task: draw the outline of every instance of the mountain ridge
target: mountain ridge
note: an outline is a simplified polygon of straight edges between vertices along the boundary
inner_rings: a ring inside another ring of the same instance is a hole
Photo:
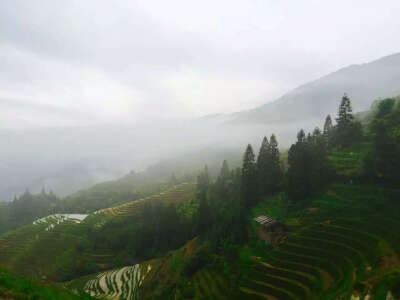
[[[264,104],[256,108],[231,114],[231,119],[228,123],[266,123],[297,122],[308,118],[315,119],[320,119],[326,115],[335,113],[342,95],[346,93],[350,96],[356,111],[361,111],[369,108],[370,105],[375,99],[389,97],[400,94],[400,53],[396,53],[362,64],[353,64],[339,69],[324,76],[298,86],[275,100]],[[324,99],[325,101],[315,101],[319,99]],[[376,84],[371,84],[372,80]]]

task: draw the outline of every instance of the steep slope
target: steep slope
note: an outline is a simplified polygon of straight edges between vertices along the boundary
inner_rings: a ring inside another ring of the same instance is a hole
[[[361,111],[367,109],[373,101],[379,98],[390,97],[400,94],[400,52],[371,62],[359,65],[352,65],[334,72],[312,82],[303,85],[289,92],[273,102],[264,105],[255,109],[238,113],[232,116],[231,122],[238,123],[274,123],[301,122],[305,120],[320,119],[324,117],[328,114],[336,114],[338,105],[343,94],[346,93],[350,96],[355,111]]]

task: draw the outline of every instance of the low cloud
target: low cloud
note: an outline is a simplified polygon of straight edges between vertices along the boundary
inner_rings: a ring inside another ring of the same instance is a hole
[[[294,87],[348,64],[364,62],[398,51],[400,47],[400,20],[395,14],[400,8],[400,2],[393,0],[377,1],[339,1],[331,2],[311,0],[294,2],[258,1],[162,1],[158,0],[114,1],[64,1],[44,0],[39,3],[19,0],[4,0],[0,6],[0,127],[78,126],[105,123],[147,122],[163,119],[188,119],[208,114],[249,109],[274,99]]]

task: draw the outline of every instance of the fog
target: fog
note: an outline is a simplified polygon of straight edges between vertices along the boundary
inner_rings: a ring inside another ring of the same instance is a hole
[[[139,171],[145,170],[147,166],[166,160],[179,160],[180,156],[190,155],[198,152],[204,157],[209,157],[209,163],[214,162],[216,157],[220,157],[221,161],[225,157],[221,153],[241,155],[247,143],[253,143],[257,148],[263,135],[271,135],[274,131],[270,126],[262,125],[231,125],[213,121],[198,121],[191,122],[165,122],[153,126],[149,125],[137,127],[115,125],[73,128],[56,128],[21,130],[4,130],[0,132],[1,139],[4,143],[1,150],[2,158],[0,163],[1,185],[0,194],[6,201],[28,189],[32,192],[39,192],[42,188],[51,189],[59,195],[63,196],[89,186],[97,182],[115,179],[124,175],[131,170]],[[289,141],[293,139],[293,128],[279,128],[282,146],[289,145]],[[286,131],[287,135],[281,135]]]
[[[309,103],[300,108],[290,103],[273,110],[266,104],[288,94],[293,101],[299,98],[298,94],[289,92],[298,86],[314,80],[348,65],[366,63],[400,50],[400,20],[396,14],[400,8],[399,1],[323,1],[311,0],[284,2],[269,1],[141,1],[64,1],[44,0],[39,3],[15,0],[5,0],[0,5],[0,200],[9,200],[28,188],[35,192],[42,188],[53,189],[58,195],[66,195],[97,182],[118,178],[131,170],[143,170],[151,164],[201,151],[209,153],[211,159],[214,154],[223,152],[241,155],[247,143],[252,143],[257,150],[262,136],[276,133],[282,149],[289,147],[300,127],[310,130],[315,126],[321,126],[326,113],[332,113],[344,91],[351,92],[356,96],[357,109],[364,109],[378,97],[397,95],[400,91],[396,86],[400,74],[398,60],[391,60],[389,68],[370,69],[365,77],[367,82],[374,73],[379,78],[386,73],[385,86],[375,86],[363,93],[365,82],[350,81],[351,73],[339,79],[340,85],[328,80],[318,87],[329,87],[329,93],[309,92],[311,98],[322,95],[330,99],[329,105],[321,105],[308,115]]]

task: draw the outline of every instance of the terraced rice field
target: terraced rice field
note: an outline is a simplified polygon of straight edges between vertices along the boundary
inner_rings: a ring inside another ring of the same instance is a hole
[[[5,265],[9,264],[13,259],[13,258],[26,251],[35,243],[41,242],[46,244],[49,249],[56,244],[55,241],[59,239],[65,238],[65,235],[68,235],[68,229],[77,224],[81,224],[87,216],[82,214],[54,214],[34,221],[32,224],[21,227],[16,230],[11,231],[5,234],[0,237],[0,262],[5,262]]]
[[[31,226],[16,231],[10,232],[0,237],[0,262],[5,262],[5,265],[7,265],[11,262],[12,258],[20,253],[24,252],[27,248],[30,242],[37,237],[37,230]],[[43,225],[43,230],[45,227]]]
[[[26,225],[15,230],[5,234],[0,237],[0,265],[9,269],[19,274],[42,279],[46,278],[57,281],[69,275],[73,267],[73,263],[61,263],[67,259],[64,253],[70,249],[77,249],[78,245],[82,242],[87,226],[83,220],[86,215],[79,215],[79,218],[69,218],[64,215],[60,216],[53,215],[48,217],[37,220],[32,224]],[[102,253],[96,250],[96,253],[92,254],[81,253],[80,256],[85,258],[88,263],[101,269],[110,268],[110,263],[114,257],[108,253]]]
[[[227,299],[228,283],[225,278],[216,272],[212,270],[206,269],[201,270],[194,274],[192,279],[195,290],[195,299],[214,299],[216,300],[221,299]]]
[[[366,190],[358,191],[356,187],[336,186],[337,189],[346,189],[347,199],[338,193],[331,197],[331,201],[336,201],[336,209],[320,207],[319,212],[305,216],[303,222],[303,226],[290,234],[286,242],[277,249],[270,251],[264,259],[258,259],[254,266],[249,279],[241,284],[240,290],[247,295],[261,299],[349,299],[355,292],[356,283],[364,287],[364,291],[357,291],[358,295],[375,295],[377,283],[387,275],[400,270],[400,201],[396,201],[383,191],[376,190],[372,197]],[[400,192],[393,191],[397,198]],[[369,298],[373,299],[385,299],[383,298]]]
[[[79,223],[83,222],[88,215],[86,214],[54,214],[46,217],[41,218],[33,222],[33,225],[45,224],[48,226],[44,229],[47,231],[54,229],[56,225],[58,225],[62,223],[79,224]]]
[[[39,219],[30,224],[24,226],[0,236],[0,264],[20,274],[34,277],[51,279],[55,281],[64,280],[74,270],[73,262],[68,262],[75,257],[79,258],[98,271],[112,268],[115,253],[110,253],[110,249],[95,249],[90,252],[73,253],[78,249],[82,249],[81,244],[85,242],[86,234],[96,228],[99,223],[106,222],[116,216],[125,216],[134,215],[148,201],[159,201],[166,204],[171,203],[177,203],[194,198],[195,184],[180,184],[163,193],[124,205],[104,210],[103,213],[94,215],[74,214],[58,214]]]
[[[95,214],[102,214],[109,215],[115,217],[119,217],[134,216],[143,208],[146,203],[154,203],[158,202],[166,205],[171,204],[177,204],[190,199],[194,198],[195,194],[195,184],[189,183],[184,183],[177,185],[166,191],[161,193],[137,200],[125,203],[121,205],[105,209],[100,210],[95,212]]]
[[[143,282],[147,274],[151,269],[151,265],[143,266],[137,263],[137,265],[125,267],[123,268],[105,272],[98,274],[94,279],[88,280],[83,289],[92,296],[97,297],[102,297],[111,299],[130,300],[135,300],[140,299],[139,294],[139,288]]]
[[[55,214],[36,220],[32,224],[23,226],[15,230],[8,232],[0,237],[0,262],[3,257],[10,259],[13,256],[28,249],[33,243],[37,243],[39,241],[46,240],[59,239],[72,234],[68,232],[78,224],[85,226],[80,222],[83,222],[87,215],[70,214]],[[52,243],[49,243],[49,247],[51,248]]]

